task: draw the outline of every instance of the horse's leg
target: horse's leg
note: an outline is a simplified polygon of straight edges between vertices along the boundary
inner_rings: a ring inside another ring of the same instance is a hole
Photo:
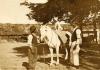
[[[59,46],[56,48],[57,60],[56,64],[58,65],[59,63]]]
[[[65,58],[66,61],[68,58],[68,51],[66,47],[65,49],[66,53]]]
[[[49,48],[51,57],[51,61],[50,65],[52,65],[54,63],[53,58],[53,48]]]

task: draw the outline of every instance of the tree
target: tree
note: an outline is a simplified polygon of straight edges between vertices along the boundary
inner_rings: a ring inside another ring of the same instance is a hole
[[[58,17],[59,19],[63,20],[62,18],[64,14],[68,14],[69,10],[72,14],[72,16],[70,16],[71,21],[72,20],[77,18],[80,23],[83,21],[84,17],[87,17],[89,13],[90,9],[94,14],[94,12],[98,12],[100,8],[100,2],[97,0],[48,0],[48,2],[44,4],[38,4],[30,3],[24,2],[26,3],[20,3],[25,5],[30,9],[31,9],[30,13],[29,13],[26,15],[30,18],[28,19],[34,19],[39,22],[47,23],[53,19],[54,17]]]

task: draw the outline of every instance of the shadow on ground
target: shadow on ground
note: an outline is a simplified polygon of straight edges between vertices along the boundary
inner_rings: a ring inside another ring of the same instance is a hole
[[[16,57],[17,56],[22,57],[27,57],[28,55],[28,48],[30,47],[26,46],[20,46],[22,47],[17,47],[13,48],[14,52],[12,53],[17,53]]]
[[[27,62],[23,62],[22,65],[23,66],[27,69],[25,70],[29,70],[29,63]]]
[[[80,59],[81,67],[82,67],[87,70],[100,70],[100,45],[94,45],[87,47],[86,46],[84,47],[83,45],[82,49],[84,49],[84,51],[80,51]]]
[[[99,48],[100,45],[99,45],[95,47],[91,46],[93,47],[87,47],[89,48],[85,47],[86,48],[82,47],[82,49],[86,50],[85,51],[81,50],[83,51],[80,51],[80,70],[100,70],[100,46]],[[28,46],[22,46],[20,47],[13,48],[13,50],[16,51],[12,53],[17,53],[17,55],[15,56],[22,57],[27,57],[28,50]],[[48,48],[47,45],[41,44],[38,46],[38,55],[42,56],[43,55],[48,55],[46,54],[50,53]],[[50,57],[46,58],[44,58],[40,57],[38,60],[38,62],[45,63],[45,64],[49,64],[50,62]],[[65,66],[69,65],[68,64],[67,65],[68,61],[65,61],[63,56],[61,59],[60,57],[60,64],[61,64]],[[28,63],[27,62],[23,62],[22,66],[23,66],[27,67],[25,68],[28,69]],[[60,53],[64,53],[66,52],[62,52]],[[61,50],[64,51],[64,50],[65,49]],[[54,58],[55,60],[57,59],[55,58]]]

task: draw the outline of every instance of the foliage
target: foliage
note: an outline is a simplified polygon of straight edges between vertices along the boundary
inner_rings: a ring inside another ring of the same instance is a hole
[[[69,10],[72,14],[72,16],[70,16],[70,20],[76,19],[77,17],[77,21],[82,22],[83,19],[89,15],[89,11],[91,10],[93,12],[98,12],[100,8],[100,2],[97,0],[48,0],[48,2],[44,4],[38,4],[28,3],[26,2],[22,4],[28,6],[29,9],[31,9],[30,13],[29,13],[26,15],[30,18],[28,19],[34,19],[39,22],[47,23],[53,19],[54,17],[58,17],[59,19],[64,20],[62,19],[64,14],[68,14]]]
[[[19,35],[26,34],[26,29],[27,31],[29,26],[30,28],[30,25],[26,24],[22,25],[24,24],[0,24],[0,33],[1,37],[3,35]]]

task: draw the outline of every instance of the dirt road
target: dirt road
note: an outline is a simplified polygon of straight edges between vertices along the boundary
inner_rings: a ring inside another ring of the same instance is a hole
[[[27,65],[28,61],[27,54],[27,47],[25,47],[25,43],[13,42],[3,42],[1,43],[0,44],[0,70],[27,70]],[[94,49],[89,48],[84,50],[87,52],[81,52],[80,55],[81,53],[80,60],[80,69],[77,70],[100,70],[100,49],[98,46],[97,51],[94,47]],[[36,70],[75,70],[77,69],[72,69],[74,68],[70,66],[70,67],[66,65],[66,63],[64,59],[65,58],[60,58],[60,64],[59,66],[55,66],[55,65],[52,67],[51,68],[48,64],[50,60],[50,58],[40,58],[42,59],[38,60],[36,67]],[[40,50],[42,51],[41,48]]]
[[[0,43],[0,70],[27,70],[27,67],[24,66],[27,65],[28,61],[27,54],[27,47],[23,46],[25,45],[25,43],[11,42],[2,42],[4,43]],[[48,58],[44,60],[44,58],[38,61],[36,66],[36,70],[68,70],[65,65],[64,67],[61,63],[59,66],[55,66],[51,67],[47,64],[49,63],[45,63],[48,62]]]
[[[4,43],[0,43],[0,69],[3,70],[26,70],[25,67],[22,66],[22,65],[23,62],[27,62],[27,57],[23,57],[22,59],[22,57],[18,57],[17,55],[21,55],[15,52],[17,51],[13,50],[13,48],[22,46],[24,44],[22,43],[10,42],[6,42]]]

